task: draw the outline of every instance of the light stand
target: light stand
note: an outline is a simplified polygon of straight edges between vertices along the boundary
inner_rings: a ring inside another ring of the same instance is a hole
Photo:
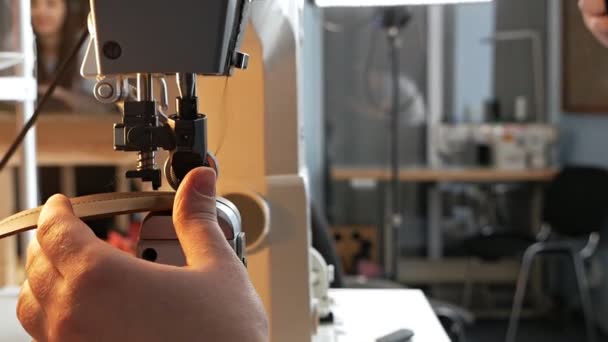
[[[403,220],[400,191],[400,141],[399,137],[400,127],[401,96],[400,77],[400,56],[401,44],[400,35],[403,29],[408,25],[411,20],[411,14],[407,8],[402,6],[396,6],[394,7],[386,7],[379,10],[378,14],[380,25],[386,35],[390,52],[392,89],[392,104],[390,114],[390,167],[391,171],[390,184],[390,213],[385,223],[390,229],[389,237],[383,236],[384,239],[390,238],[393,241],[388,241],[393,250],[390,254],[390,261],[385,257],[385,264],[390,263],[390,272],[385,272],[387,277],[396,280],[399,254],[399,234],[403,224]]]

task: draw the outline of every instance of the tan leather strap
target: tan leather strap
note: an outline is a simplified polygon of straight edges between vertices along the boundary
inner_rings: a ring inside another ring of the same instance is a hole
[[[144,212],[157,211],[167,211],[172,209],[174,200],[175,193],[169,192],[132,192],[128,193],[109,193],[86,196],[70,199],[76,216],[82,219],[94,219],[111,217],[119,215]],[[19,233],[36,228],[40,212],[42,207],[40,207],[18,213],[1,221],[0,222],[0,239]]]

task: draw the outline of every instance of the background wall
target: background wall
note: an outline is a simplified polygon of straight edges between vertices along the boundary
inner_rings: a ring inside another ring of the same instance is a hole
[[[561,113],[560,125],[562,137],[561,146],[562,161],[565,163],[584,164],[590,164],[604,167],[608,167],[608,153],[606,148],[608,145],[608,112],[606,116],[590,115],[575,115],[567,113]]]
[[[303,56],[301,60],[302,64],[304,90],[305,98],[303,103],[304,107],[304,132],[306,160],[309,177],[309,183],[312,200],[320,207],[324,207],[325,155],[325,134],[324,111],[324,72],[323,53],[324,49],[323,42],[323,16],[322,11],[306,3],[304,8],[303,17],[304,34],[303,39]]]
[[[482,39],[492,36],[494,32],[495,20],[494,16],[495,6],[494,2],[487,3],[458,5],[448,8],[446,16],[452,18],[447,26],[449,39],[446,43],[451,47],[446,50],[448,57],[446,61],[448,73],[452,73],[451,89],[445,91],[450,98],[446,99],[447,107],[451,112],[445,115],[451,115],[450,122],[461,122],[466,120],[466,110],[482,112],[484,101],[493,97],[494,91],[493,71],[494,67],[494,45],[482,43]]]
[[[529,40],[519,40],[515,41],[504,41],[496,43],[494,77],[495,95],[500,102],[503,113],[506,117],[513,117],[515,97],[522,95],[528,97],[529,109],[530,113],[535,113],[536,101],[533,89],[533,66],[531,44]],[[546,43],[547,19],[547,1],[511,0],[496,0],[495,19],[496,31],[529,30],[538,31]]]

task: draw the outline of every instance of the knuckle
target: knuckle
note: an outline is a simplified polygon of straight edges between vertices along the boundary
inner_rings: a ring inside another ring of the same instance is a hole
[[[39,223],[37,231],[37,237],[39,242],[44,243],[50,244],[61,243],[61,240],[65,238],[65,223],[67,218],[62,215],[53,215]]]
[[[46,277],[46,273],[42,270],[36,270],[28,273],[28,277],[32,293],[38,298],[42,300],[46,299],[53,291],[54,286],[53,279]]]

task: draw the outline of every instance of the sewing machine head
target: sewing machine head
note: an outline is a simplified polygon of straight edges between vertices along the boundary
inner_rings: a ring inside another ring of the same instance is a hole
[[[247,21],[248,10],[251,0],[214,0],[210,1],[182,0],[172,1],[169,7],[164,1],[132,0],[127,7],[122,0],[91,0],[91,12],[88,23],[91,39],[81,71],[83,76],[98,79],[93,93],[99,101],[106,103],[124,101],[123,123],[117,123],[114,128],[114,150],[138,152],[137,169],[127,172],[127,178],[138,178],[151,183],[155,190],[161,186],[161,172],[156,163],[156,153],[160,148],[171,152],[165,164],[165,175],[170,185],[175,189],[190,170],[200,166],[217,167],[214,158],[207,153],[207,129],[206,116],[198,112],[197,87],[197,75],[230,76],[234,68],[247,68],[249,55],[238,51]],[[162,111],[168,108],[166,76],[175,74],[180,95],[176,100],[176,113],[168,116]],[[154,87],[158,80],[161,90],[160,107],[156,103]],[[130,79],[137,79],[134,96],[129,82]]]
[[[221,143],[211,140],[210,146],[222,145],[222,173],[216,191],[236,206],[218,204],[218,220],[232,225],[233,230],[224,230],[228,241],[243,227],[248,239],[231,244],[240,257],[246,248],[248,273],[263,302],[271,323],[271,341],[310,342],[313,331],[314,314],[309,277],[309,201],[304,174],[300,103],[301,95],[299,53],[301,46],[300,18],[304,0],[267,0],[255,2],[251,0],[177,0],[171,1],[130,0],[128,9],[121,0],[91,0],[92,11],[89,26],[93,36],[82,71],[84,76],[97,78],[95,97],[102,102],[126,101],[123,122],[116,125],[114,130],[115,150],[139,152],[140,165],[127,176],[139,177],[152,182],[155,188],[160,184],[160,173],[154,161],[154,153],[159,149],[169,150],[171,155],[165,166],[166,177],[173,188],[177,188],[181,179],[192,168],[203,165],[213,166],[215,160],[207,152],[207,128],[216,137],[222,136]],[[152,214],[145,220],[137,253],[140,258],[182,266],[184,260],[172,230],[171,217]],[[242,38],[253,59],[249,70],[234,76],[226,92],[225,83],[209,78],[198,79],[203,84],[197,92],[197,75],[230,76],[233,69],[247,67],[248,56],[239,51]],[[179,94],[175,115],[165,115],[168,105],[164,78],[168,75],[176,75]],[[229,127],[215,118],[218,111],[247,114],[230,121]],[[196,95],[205,97],[204,105],[210,116],[209,125],[197,107]],[[132,94],[128,78],[138,80],[136,100]],[[157,83],[160,87],[159,105],[155,102],[153,88]],[[246,25],[250,26],[247,37],[242,36]],[[250,3],[252,8],[250,20],[246,20]]]

